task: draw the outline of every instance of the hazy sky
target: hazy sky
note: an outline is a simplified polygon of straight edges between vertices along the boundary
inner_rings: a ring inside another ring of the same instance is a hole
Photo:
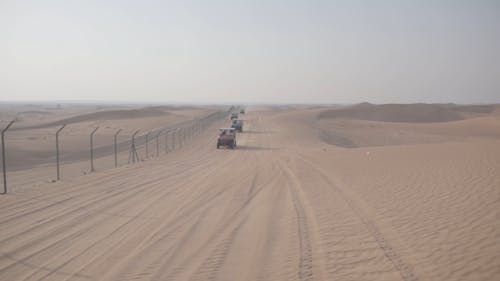
[[[346,103],[368,101],[377,103],[398,102],[448,102],[471,103],[500,102],[500,1],[457,0],[371,1],[309,1],[305,0],[225,1],[84,1],[45,1],[0,0],[0,101],[15,100],[90,100],[152,102],[227,102]]]

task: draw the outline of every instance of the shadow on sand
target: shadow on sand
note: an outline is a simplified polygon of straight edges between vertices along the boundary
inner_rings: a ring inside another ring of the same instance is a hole
[[[252,134],[273,134],[276,132],[274,131],[260,131],[250,130],[246,130],[244,131],[243,132],[243,133]]]
[[[266,151],[279,150],[280,148],[267,147],[249,146],[237,146],[237,149],[240,150],[245,150],[262,151]]]

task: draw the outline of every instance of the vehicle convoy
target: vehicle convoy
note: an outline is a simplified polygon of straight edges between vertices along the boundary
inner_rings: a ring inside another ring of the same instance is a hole
[[[220,128],[219,131],[220,131],[218,136],[217,143],[217,148],[218,150],[221,146],[228,147],[234,149],[236,146],[236,132],[234,128]]]
[[[232,121],[231,129],[232,128],[234,128],[236,131],[241,132],[243,131],[243,120],[240,119],[236,119]]]

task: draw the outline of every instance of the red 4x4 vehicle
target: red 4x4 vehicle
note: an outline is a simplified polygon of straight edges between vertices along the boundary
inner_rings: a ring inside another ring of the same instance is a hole
[[[230,148],[233,149],[236,147],[236,132],[234,128],[220,128],[219,130],[220,132],[217,141],[217,149],[221,146],[225,146]]]

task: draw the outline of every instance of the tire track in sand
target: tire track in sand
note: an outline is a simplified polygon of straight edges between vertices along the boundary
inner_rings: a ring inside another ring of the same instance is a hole
[[[201,213],[209,209],[210,203],[218,198],[218,197],[227,190],[222,190],[211,195],[207,198],[203,198],[196,196],[197,198],[192,200],[186,200],[185,196],[195,196],[188,188],[183,196],[178,198],[179,202],[187,201],[171,214],[161,223],[153,228],[137,246],[132,249],[128,249],[125,255],[127,258],[113,267],[114,271],[106,273],[107,278],[123,280],[142,278],[150,275],[155,269],[153,265],[158,262],[153,260],[152,264],[147,265],[146,272],[142,268],[138,268],[137,272],[128,272],[130,263],[134,263],[152,255],[163,255],[161,246],[163,241],[173,237],[178,233],[182,231],[183,224],[187,220],[201,211]],[[214,175],[221,166],[212,166],[200,176],[194,179],[189,180],[191,186],[199,186],[207,178],[213,177]],[[123,253],[122,248],[126,246],[121,242],[117,244],[118,249],[110,254],[115,257],[116,254]],[[225,159],[221,164],[223,166],[230,165],[232,156]],[[78,273],[83,271],[95,261],[92,261],[78,270]],[[177,184],[175,188],[180,189],[186,187],[187,183]],[[205,209],[202,208],[207,205]]]
[[[224,263],[231,246],[237,234],[249,216],[247,214],[232,230],[223,240],[219,242],[209,256],[201,265],[195,273],[189,280],[202,280],[207,281],[212,280],[216,280],[218,274],[220,269]]]
[[[212,234],[210,238],[208,238],[204,246],[198,249],[197,253],[203,252],[211,245],[219,240],[223,237],[223,233],[227,232],[230,227],[244,216],[243,221],[247,221],[248,215],[243,212],[250,207],[249,206],[254,198],[266,187],[272,185],[278,179],[271,177],[266,181],[257,185],[258,173],[249,178],[250,180],[250,185],[247,189],[247,191],[241,191],[245,196],[232,197],[232,200],[229,201],[230,204],[225,209],[224,213],[230,213],[231,215],[218,222],[216,226],[217,231]],[[216,246],[216,247],[201,264],[198,269],[190,278],[202,278],[199,280],[207,280],[201,277],[207,277],[206,271],[213,272],[207,276],[208,278],[215,277],[223,264],[222,257],[225,259],[229,251],[229,244],[231,244],[235,237],[233,234],[227,234],[229,235],[216,245],[225,244],[225,251],[221,253],[221,246]],[[178,267],[173,269],[173,276],[169,276],[168,280],[176,280],[176,276],[182,273],[184,268],[195,259],[195,256],[190,256],[180,263]],[[214,261],[212,257],[214,252],[217,252],[219,257],[219,261],[214,263]],[[239,230],[243,222],[240,222],[236,228]]]
[[[304,281],[314,280],[313,259],[311,240],[309,233],[309,225],[307,216],[304,207],[297,190],[299,182],[291,170],[287,167],[286,163],[282,163],[280,167],[287,181],[287,186],[292,198],[292,202],[294,207],[296,219],[300,255],[298,267],[298,276],[299,280]]]
[[[108,196],[102,197],[95,201],[89,201],[94,205],[97,203],[105,202],[109,197],[114,199],[117,194],[125,194],[126,198],[119,198],[119,201],[115,200],[114,203],[108,202],[105,204],[100,204],[98,208],[92,209],[92,212],[81,212],[76,218],[69,221],[70,224],[65,224],[59,225],[41,237],[38,237],[36,241],[40,241],[46,237],[53,237],[55,233],[59,233],[63,230],[72,230],[69,232],[74,232],[70,235],[65,236],[55,242],[48,245],[22,258],[23,261],[36,255],[50,248],[65,242],[79,237],[100,223],[108,219],[107,215],[98,220],[94,223],[89,225],[85,228],[79,230],[75,233],[72,226],[75,226],[79,225],[89,218],[90,218],[95,214],[103,214],[103,211],[110,208],[115,208],[119,205],[124,205],[129,203],[130,199],[134,198],[140,193],[144,194],[144,190],[148,190],[148,193],[153,193],[158,190],[163,190],[161,185],[152,188],[152,184],[160,183],[164,181],[164,178],[158,177],[154,177],[153,179],[145,181],[125,189],[117,190],[117,192],[113,193]],[[69,213],[72,213],[83,209],[86,209],[90,206],[86,203]],[[24,245],[20,248],[16,248],[16,252],[27,247],[36,243],[32,241]],[[1,269],[0,272],[3,272],[9,268],[16,265],[19,261],[13,263],[10,265]],[[68,213],[65,213],[51,219],[56,219],[60,217],[68,215]],[[164,195],[170,194],[170,191],[164,190]]]
[[[300,155],[299,156],[301,160],[315,170],[326,183],[328,183],[356,215],[373,237],[388,260],[392,263],[394,267],[400,274],[403,280],[408,281],[417,281],[418,278],[413,271],[412,267],[406,263],[398,253],[394,249],[379,229],[375,222],[369,218],[361,208],[357,205],[353,199],[346,194],[337,184],[332,182],[324,170],[311,161]]]

